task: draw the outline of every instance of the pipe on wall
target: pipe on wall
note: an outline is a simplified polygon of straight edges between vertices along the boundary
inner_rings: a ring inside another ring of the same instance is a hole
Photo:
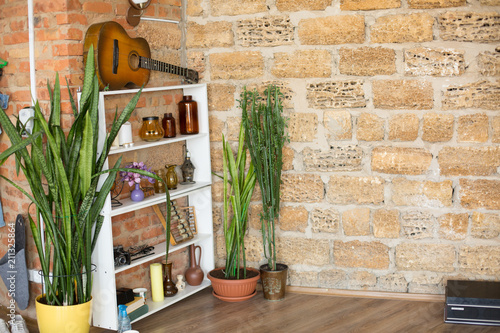
[[[32,98],[32,105],[34,105],[34,101],[36,98],[36,87],[35,64],[35,44],[34,25],[33,4],[33,0],[27,0],[28,4],[28,17],[29,39],[29,52],[30,74],[30,87]]]

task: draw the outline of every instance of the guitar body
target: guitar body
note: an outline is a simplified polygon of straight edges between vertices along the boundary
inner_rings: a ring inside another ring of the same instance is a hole
[[[94,54],[99,87],[102,91],[108,85],[110,90],[116,90],[126,87],[141,86],[146,85],[149,80],[151,70],[139,67],[139,57],[150,58],[151,52],[148,44],[146,40],[142,38],[131,38],[120,24],[111,21],[91,25],[86,33],[84,45],[84,59],[85,63],[90,45],[94,45]]]

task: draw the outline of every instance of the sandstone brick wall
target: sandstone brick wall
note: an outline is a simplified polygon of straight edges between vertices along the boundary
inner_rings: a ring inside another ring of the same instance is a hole
[[[131,37],[146,37],[150,45],[153,58],[180,66],[185,46],[181,46],[182,32],[180,25],[168,23],[155,23],[144,21],[134,29],[126,23],[125,15],[129,6],[128,2],[74,0],[68,1],[58,0],[52,1],[34,0],[35,44],[35,58],[37,95],[44,113],[48,114],[49,110],[48,106],[49,96],[47,88],[47,79],[53,87],[56,71],[59,73],[62,90],[62,99],[63,127],[68,128],[73,121],[73,117],[66,87],[66,79],[73,94],[83,82],[83,42],[86,30],[93,23],[115,20],[123,26]],[[0,27],[0,57],[10,63],[3,69],[4,73],[0,80],[0,92],[10,96],[7,113],[13,119],[23,107],[31,105],[28,36],[27,2],[23,0],[0,1],[1,22]],[[121,243],[126,247],[138,242],[156,243],[164,240],[163,227],[152,211],[141,211],[136,214],[117,217],[113,222],[113,229],[117,235],[116,244]],[[142,117],[146,112],[161,115],[168,110],[173,112],[180,97],[172,93],[164,96],[148,96],[142,97],[131,119],[133,123],[134,134],[137,135]],[[0,199],[2,203],[5,221],[13,222],[18,213],[27,216],[29,203],[23,194],[0,178]],[[145,15],[158,18],[181,20],[181,2],[177,0],[152,1]],[[135,269],[117,277],[117,285],[123,286],[132,280],[138,285],[145,286],[149,285],[149,270]],[[27,183],[23,175],[16,175],[14,158],[10,159],[0,167],[0,174],[13,180],[22,187],[27,188]],[[40,262],[37,256],[30,230],[27,226],[27,264],[29,269],[40,269]],[[154,71],[150,79],[150,86],[156,86],[180,83],[179,77]],[[35,318],[34,297],[41,293],[41,286],[30,282],[30,306],[20,314]],[[181,252],[172,256],[175,271],[182,271],[187,262],[186,252]],[[151,156],[128,156],[126,162],[139,158],[147,161],[155,168],[162,166],[162,161]],[[159,152],[172,159],[164,162],[182,162],[181,146],[171,152]],[[7,252],[8,238],[4,228],[0,228],[0,257]],[[130,97],[121,99],[117,98],[107,105],[113,113],[116,105],[121,110]],[[0,283],[0,305],[7,306],[9,301],[4,283]],[[0,136],[0,151],[7,149],[11,144],[3,132]]]
[[[500,280],[500,189],[500,76],[500,5],[499,1],[461,0],[314,0],[238,1],[188,0],[187,55],[190,65],[197,68],[209,86],[213,170],[221,170],[221,133],[228,134],[234,140],[241,113],[237,101],[244,86],[261,91],[269,83],[279,84],[285,95],[285,112],[290,118],[288,129],[291,141],[287,147],[282,189],[282,210],[278,233],[279,260],[290,265],[290,285],[330,288],[442,294],[446,280],[452,278]],[[248,258],[255,267],[263,263],[258,215],[261,207],[257,193],[251,208],[250,229],[247,244]],[[217,234],[216,256],[220,265],[224,256],[220,225],[222,202],[221,183],[214,177],[214,218]]]

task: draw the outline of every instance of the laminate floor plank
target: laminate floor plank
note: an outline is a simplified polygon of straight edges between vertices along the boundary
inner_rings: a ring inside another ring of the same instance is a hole
[[[131,325],[141,333],[248,333],[252,332],[293,333],[321,333],[325,332],[356,333],[390,333],[394,332],[417,333],[500,333],[500,327],[472,325],[444,324],[443,319],[444,303],[433,302],[344,297],[288,293],[284,301],[272,302],[264,300],[261,292],[251,299],[240,303],[229,303],[218,300],[211,293],[210,287],[194,295]],[[113,331],[92,327],[89,333],[108,333]],[[34,322],[27,321],[31,333],[38,332]]]

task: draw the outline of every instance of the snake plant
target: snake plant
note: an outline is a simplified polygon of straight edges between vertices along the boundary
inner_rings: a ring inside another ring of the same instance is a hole
[[[122,124],[128,120],[137,103],[142,89],[135,95],[119,115],[115,113],[115,119],[102,148],[98,150],[98,110],[99,86],[94,67],[93,49],[91,46],[85,67],[84,82],[78,109],[70,92],[70,99],[75,119],[67,134],[61,127],[61,96],[58,74],[55,79],[54,90],[47,83],[50,94],[50,114],[47,122],[37,101],[34,106],[35,110],[33,132],[26,138],[21,137],[24,127],[18,121],[16,127],[4,111],[0,108],[0,123],[10,140],[12,146],[0,154],[0,165],[4,163],[9,156],[15,155],[16,171],[22,170],[30,187],[31,193],[5,177],[1,177],[22,192],[35,205],[36,211],[34,218],[28,214],[31,229],[42,268],[46,302],[51,305],[72,305],[84,303],[91,299],[92,285],[91,271],[92,267],[91,258],[104,218],[100,213],[115,180],[117,172],[126,169],[120,168],[120,157],[112,169],[103,170],[111,146]],[[167,218],[166,239],[169,240],[170,206],[169,194],[167,190]],[[159,177],[146,171],[137,172],[161,181]],[[98,184],[101,175],[104,179],[102,185]]]
[[[246,154],[247,150],[244,144],[245,136],[243,126],[240,126],[238,150],[235,158],[230,146],[223,134],[223,169],[224,199],[223,229],[226,247],[226,263],[224,271],[225,278],[240,279],[246,279],[246,266],[245,245],[244,240],[248,227],[248,210],[255,185],[256,179],[253,165],[251,162],[247,170]],[[230,213],[229,208],[230,204],[233,212],[230,222],[229,217]],[[239,275],[242,271],[243,275]]]
[[[245,129],[246,137],[245,141],[255,168],[256,177],[260,187],[262,197],[263,209],[261,216],[261,229],[263,240],[264,254],[268,262],[269,269],[276,270],[276,224],[279,219],[280,205],[280,195],[281,175],[283,163],[282,154],[284,143],[289,140],[285,132],[287,120],[283,114],[283,108],[282,103],[283,95],[277,86],[271,85],[264,92],[266,99],[264,103],[256,91],[250,92],[245,88],[241,96],[240,105],[242,111],[242,123]]]

